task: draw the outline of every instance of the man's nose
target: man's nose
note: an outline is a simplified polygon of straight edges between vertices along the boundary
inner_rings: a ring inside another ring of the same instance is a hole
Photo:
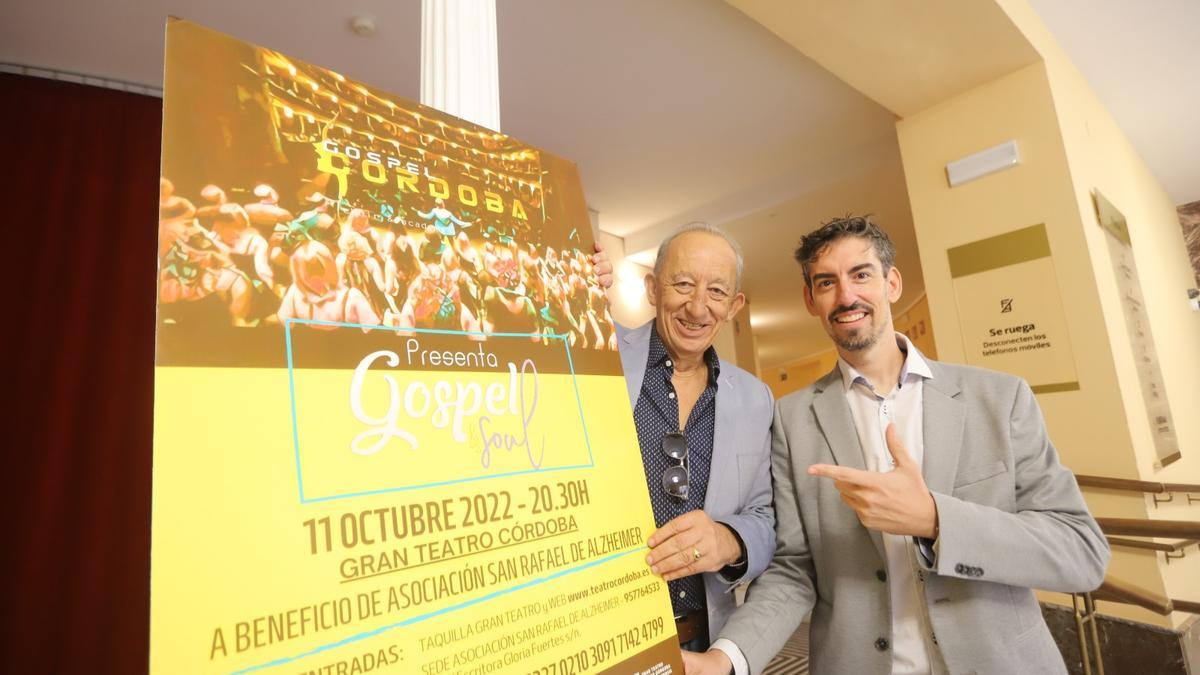
[[[849,307],[856,303],[857,299],[857,294],[854,288],[850,284],[842,283],[837,286],[836,298],[838,306]]]

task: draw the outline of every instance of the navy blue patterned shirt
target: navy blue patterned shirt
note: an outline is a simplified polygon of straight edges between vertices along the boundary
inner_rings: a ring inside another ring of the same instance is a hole
[[[671,380],[675,367],[657,332],[656,326],[652,326],[649,342],[649,351],[643,383],[634,410],[635,424],[656,524],[659,528],[668,521],[685,513],[703,508],[710,475],[716,418],[715,400],[719,370],[719,361],[714,348],[710,346],[703,355],[709,373],[707,385],[691,411],[683,430],[687,443],[690,487],[687,500],[681,500],[667,494],[662,483],[663,472],[679,463],[667,456],[662,448],[662,438],[667,433],[680,431],[678,402]],[[697,574],[668,582],[674,614],[678,616],[706,608],[702,576]]]

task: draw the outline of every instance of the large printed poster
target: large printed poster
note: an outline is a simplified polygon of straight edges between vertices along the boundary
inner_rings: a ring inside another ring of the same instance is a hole
[[[293,673],[661,673],[680,666],[665,584],[650,574],[643,558],[653,521],[608,308],[590,267],[591,233],[577,172],[571,163],[510,138],[285,56],[176,19],[168,23],[160,207],[152,568],[151,669],[155,673],[275,671]]]

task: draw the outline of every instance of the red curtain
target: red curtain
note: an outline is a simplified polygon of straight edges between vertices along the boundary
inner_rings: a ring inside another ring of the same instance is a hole
[[[0,74],[0,111],[6,238],[4,311],[7,333],[17,336],[8,352],[5,442],[2,469],[5,499],[10,502],[0,519],[6,572],[0,656],[5,672],[144,672],[148,667],[152,400],[155,311],[157,211],[161,108],[159,99],[80,85]]]

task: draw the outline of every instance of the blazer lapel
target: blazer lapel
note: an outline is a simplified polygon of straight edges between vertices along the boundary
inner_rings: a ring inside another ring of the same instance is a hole
[[[866,467],[864,457],[842,383],[840,369],[836,368],[817,383],[818,392],[814,397],[812,406],[819,425],[838,465],[865,471]],[[887,560],[880,532],[864,527],[882,560]]]
[[[935,377],[925,381],[923,392],[923,438],[924,452],[922,472],[927,486],[930,490],[942,494],[950,494],[953,488],[962,442],[965,414],[964,405],[956,399],[961,391],[957,383],[947,371],[930,362]]]
[[[821,429],[838,465],[866,471],[865,462],[850,410],[841,383],[841,373],[836,367],[833,372],[823,378],[816,385],[819,391],[814,397],[812,406]]]
[[[626,382],[631,408],[636,407],[636,403],[639,396],[645,373],[648,356],[649,342],[649,335],[652,321],[630,331],[618,326],[619,339],[622,344],[619,353]]]
[[[709,482],[704,505],[706,511],[719,513],[734,510],[722,508],[723,502],[731,498],[736,499],[739,481],[712,480],[711,476],[736,477],[738,470],[736,459],[737,450],[734,446],[733,439],[737,437],[736,431],[738,422],[735,413],[738,392],[735,391],[733,380],[729,373],[730,364],[722,363],[723,372],[718,379],[718,388],[715,400],[716,414]],[[717,490],[712,488],[718,485],[728,486],[733,489]]]

